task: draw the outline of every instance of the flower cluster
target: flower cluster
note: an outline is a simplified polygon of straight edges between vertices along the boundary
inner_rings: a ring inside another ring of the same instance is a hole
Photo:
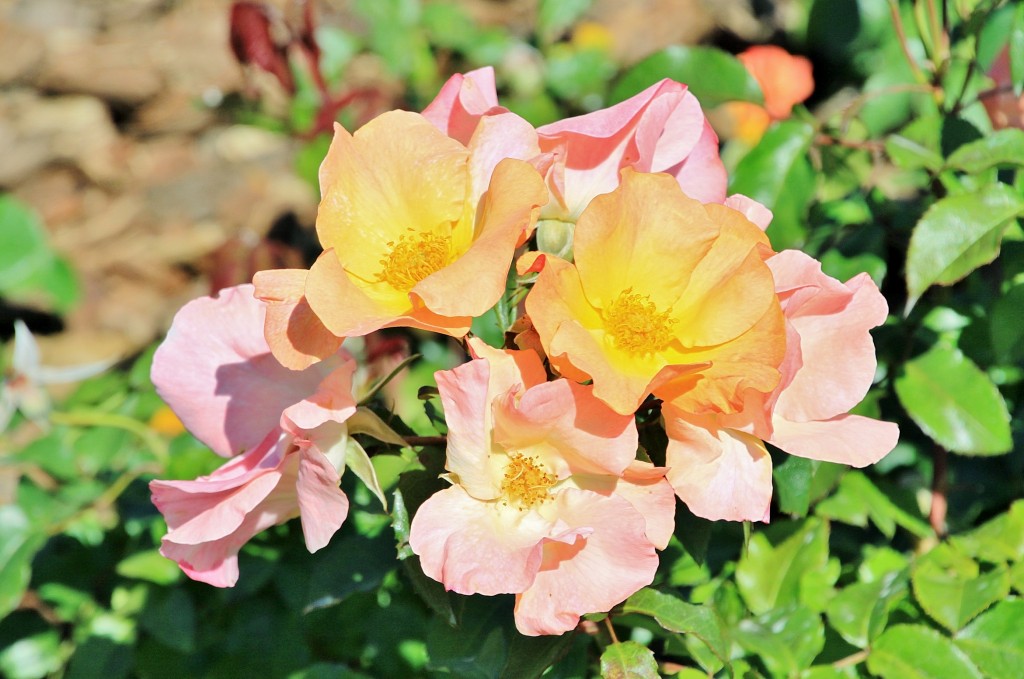
[[[322,197],[316,227],[324,251],[309,270],[262,271],[247,285],[183,307],[154,360],[153,382],[187,427],[229,462],[196,481],[153,481],[153,499],[170,526],[161,549],[193,578],[224,587],[236,582],[238,549],[256,532],[299,515],[309,551],[323,547],[345,519],[349,503],[338,482],[348,467],[385,502],[367,453],[351,435],[360,432],[399,446],[405,442],[351,396],[355,362],[343,347],[345,340],[390,327],[416,328],[465,339],[469,362],[435,375],[447,423],[446,488],[426,500],[414,514],[409,541],[425,573],[459,594],[515,594],[515,622],[523,634],[558,634],[574,628],[584,614],[608,610],[654,579],[660,551],[673,535],[676,496],[700,517],[729,520],[768,520],[772,488],[767,442],[793,455],[863,467],[893,449],[899,433],[893,424],[848,414],[872,384],[876,364],[869,330],[885,321],[887,304],[866,274],[843,283],[825,275],[817,261],[797,251],[774,252],[765,233],[772,213],[745,196],[728,196],[717,140],[696,99],[684,85],[666,80],[611,108],[536,128],[498,104],[492,71],[486,69],[453,77],[423,114],[390,111],[351,134],[339,126],[320,172]],[[502,300],[510,274],[527,292],[507,348],[491,347],[469,334],[472,321]],[[637,411],[647,426],[663,426],[669,441],[663,458],[652,461],[638,446]]]

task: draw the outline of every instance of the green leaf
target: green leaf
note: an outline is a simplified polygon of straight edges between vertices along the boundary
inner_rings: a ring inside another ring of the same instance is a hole
[[[650,649],[634,641],[625,641],[607,646],[602,654],[600,659],[601,669],[601,676],[606,679],[659,679],[658,666],[653,653]]]
[[[64,664],[60,647],[60,637],[55,629],[20,639],[0,651],[0,674],[9,679],[40,679],[56,675]]]
[[[830,626],[834,629],[849,643],[860,648],[865,648],[884,630],[891,610],[907,596],[907,576],[905,572],[889,573],[884,579],[872,582],[856,582],[845,588],[830,601],[826,611]]]
[[[1024,323],[1020,323],[1021,311],[1024,307],[1024,283],[1019,283],[1008,289],[1005,293],[991,308],[990,321],[990,329],[993,347],[997,360],[1006,364],[1012,364],[1024,360]]]
[[[669,78],[686,84],[705,109],[730,101],[738,100],[763,103],[763,95],[757,82],[738,59],[726,52],[716,48],[673,45],[647,57],[625,72],[611,90],[610,97],[611,103],[618,103],[634,95],[665,78]]]
[[[19,604],[30,580],[32,558],[45,541],[45,536],[34,531],[22,508],[16,505],[0,506],[0,620]]]
[[[1010,582],[1007,570],[1003,565],[985,573],[981,573],[978,564],[969,557],[957,551],[948,544],[940,544],[918,560],[913,570],[911,578],[915,598],[928,615],[952,632],[960,630],[974,617],[1009,594]]]
[[[766,613],[776,608],[803,603],[802,594],[805,589],[816,589],[816,581],[820,580],[828,562],[828,526],[823,520],[811,518],[798,523],[785,523],[775,524],[765,531],[753,533],[747,548],[737,565],[735,579],[740,592],[749,609],[756,614]]]
[[[768,670],[775,676],[794,676],[810,666],[825,645],[825,629],[820,617],[809,609],[801,607],[791,610],[776,610],[755,619],[742,621],[733,634],[744,649],[760,656]]]
[[[176,563],[160,554],[157,549],[134,553],[117,564],[116,571],[121,576],[149,581],[159,585],[168,585],[181,580],[182,572]]]
[[[649,588],[644,588],[632,595],[623,605],[623,613],[637,613],[654,618],[662,628],[672,632],[692,635],[700,639],[723,663],[728,664],[730,658],[729,645],[726,640],[722,621],[715,611],[709,607],[690,604],[674,596]]]
[[[197,616],[194,602],[183,589],[170,589],[158,593],[148,602],[139,620],[140,625],[156,639],[170,648],[186,654],[194,651],[196,647],[197,627]]]
[[[993,563],[1019,562],[1024,563],[1024,500],[1018,500],[1011,505],[1008,511],[994,518],[972,531],[951,538],[952,545],[960,551],[974,558]]]
[[[1024,615],[1024,600],[1012,599],[1000,603],[974,621],[958,634],[954,642],[985,674],[994,679],[1017,679],[1024,664]]]
[[[538,37],[545,43],[550,43],[557,39],[576,22],[591,5],[591,0],[540,0],[536,22]]]
[[[815,175],[806,156],[813,137],[812,126],[795,120],[787,120],[773,126],[764,135],[759,143],[738,164],[731,178],[730,193],[741,193],[760,202],[773,211],[774,217],[767,231],[774,247],[778,250],[802,245],[806,239],[805,213],[814,191]]]
[[[801,517],[807,515],[810,499],[810,488],[815,462],[809,459],[790,455],[784,462],[773,469],[773,475],[780,508],[783,512]]]
[[[963,653],[953,646],[952,641],[930,628],[918,625],[897,625],[888,629],[874,644],[867,661],[868,671],[885,679],[949,679],[953,677],[960,679],[982,679],[982,673]]]
[[[865,528],[869,519],[885,536],[894,537],[896,525],[901,526],[919,537],[928,537],[933,532],[927,522],[899,506],[870,480],[862,471],[852,471],[843,476],[835,493],[817,505],[815,514]]]
[[[965,144],[952,153],[945,163],[947,167],[964,171],[973,175],[997,166],[1006,165],[1018,166],[1024,164],[1024,131],[1014,128],[1007,128],[993,133],[978,140]]]
[[[458,623],[452,607],[451,596],[442,584],[423,574],[418,556],[411,556],[403,561],[404,572],[412,584],[415,592],[439,617],[453,627]]]
[[[1015,13],[1007,47],[1010,61],[1010,73],[1014,94],[1019,97],[1024,89],[1024,5],[1018,4]]]
[[[1005,184],[991,184],[976,193],[948,196],[939,200],[928,209],[914,228],[908,250],[906,268],[908,296],[906,311],[910,311],[924,292],[933,285],[950,285],[960,280],[977,268],[992,261],[998,256],[1003,232],[1009,223],[1024,211],[1024,197]]]
[[[885,142],[885,150],[896,166],[905,169],[918,169],[922,168],[937,171],[943,167],[943,157],[941,151],[941,119],[936,116],[925,116],[914,121],[897,133],[889,135]]]
[[[958,453],[973,455],[996,455],[1009,452],[1012,447],[1009,412],[1001,395],[988,376],[960,351],[941,346],[937,346],[904,364],[904,373],[895,380],[895,389],[900,402],[917,425],[930,437],[945,448]]]

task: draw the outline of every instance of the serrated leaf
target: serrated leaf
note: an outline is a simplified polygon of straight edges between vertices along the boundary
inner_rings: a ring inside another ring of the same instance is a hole
[[[623,613],[637,613],[654,618],[662,628],[672,632],[689,634],[698,638],[726,665],[729,661],[729,645],[725,639],[723,622],[713,609],[706,606],[693,605],[674,596],[649,588],[643,588],[631,596],[623,605]]]
[[[745,101],[763,103],[763,95],[757,82],[738,59],[726,52],[716,48],[673,45],[651,55],[626,71],[612,88],[610,96],[611,103],[621,102],[663,79],[668,78],[684,83],[706,109],[728,101]]]
[[[745,650],[759,655],[772,676],[795,676],[810,665],[825,645],[825,628],[819,616],[811,610],[802,607],[791,610],[777,610],[761,616],[754,620],[744,620],[733,633],[737,641]]]
[[[940,544],[917,561],[910,577],[915,598],[929,616],[952,632],[958,631],[977,615],[1009,594],[1010,582],[1007,570],[1003,565],[981,574],[978,564],[967,556],[962,554],[947,544]]]
[[[1024,600],[1012,599],[1000,603],[976,619],[956,636],[954,643],[987,675],[993,679],[1018,679],[1024,664]]]
[[[746,551],[737,565],[735,579],[739,590],[749,609],[756,614],[763,614],[776,608],[799,604],[805,577],[815,578],[825,572],[828,559],[828,525],[819,519],[810,518],[796,524],[776,524],[767,530],[754,533],[751,537]],[[792,532],[776,539],[774,545],[768,534],[775,535],[794,527]]]
[[[999,391],[990,378],[959,350],[937,346],[904,364],[904,373],[895,379],[895,389],[901,404],[917,425],[930,437],[945,448],[958,453],[973,455],[996,455],[1009,452],[1012,447],[1009,412]]]
[[[907,572],[895,572],[887,575],[884,579],[872,582],[856,582],[846,587],[829,602],[826,612],[830,626],[834,629],[849,643],[860,648],[866,648],[883,630],[888,620],[889,612],[907,596]]]
[[[1005,184],[991,184],[974,193],[948,196],[937,201],[925,213],[914,228],[907,253],[906,276],[908,296],[906,311],[910,311],[924,292],[933,285],[950,285],[960,280],[979,267],[992,261],[998,256],[1003,233],[1010,220],[1016,218],[1024,209],[1024,197]]]
[[[928,524],[921,518],[910,513],[895,503],[862,472],[852,471],[843,476],[835,493],[817,505],[816,514],[862,527],[866,526],[869,519],[887,537],[893,537],[897,524],[919,537],[927,537],[933,532]]]
[[[992,519],[981,526],[967,533],[951,537],[951,544],[960,551],[977,559],[994,563],[1007,562],[1024,562],[1024,500],[1018,500],[1011,505],[1008,511]]]
[[[767,231],[773,246],[778,250],[802,245],[806,237],[805,213],[814,191],[815,177],[808,160],[807,155],[813,136],[812,126],[795,120],[787,120],[771,127],[756,146],[739,162],[731,178],[729,193],[740,193],[760,202],[773,211],[774,217]]]
[[[981,679],[982,675],[976,666],[958,649],[954,647],[952,641],[930,628],[919,625],[896,625],[886,630],[873,646],[867,661],[868,671],[885,679],[949,679],[953,677],[960,679]]]
[[[658,666],[653,653],[650,649],[634,641],[625,641],[607,646],[601,656],[601,676],[605,679],[659,679]]]
[[[981,139],[965,144],[952,153],[945,163],[947,167],[974,174],[982,172],[990,168],[1003,165],[1011,165],[1018,166],[1024,163],[1024,131],[1014,128],[1007,128],[993,133]]]

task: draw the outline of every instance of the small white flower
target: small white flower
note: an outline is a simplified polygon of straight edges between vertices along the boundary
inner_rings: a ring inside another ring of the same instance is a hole
[[[17,409],[27,418],[41,424],[50,410],[50,400],[44,385],[79,381],[102,372],[114,364],[115,360],[108,360],[61,368],[54,368],[41,365],[39,347],[30,330],[20,319],[14,322],[15,334],[12,361],[0,386],[0,432],[5,430]]]

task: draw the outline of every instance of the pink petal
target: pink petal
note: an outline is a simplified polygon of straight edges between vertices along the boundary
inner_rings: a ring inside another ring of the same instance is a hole
[[[860,467],[875,463],[891,451],[898,442],[900,428],[895,424],[855,415],[841,415],[828,420],[807,422],[791,422],[780,417],[773,418],[774,432],[769,442],[791,454],[807,458],[845,464]]]
[[[219,454],[228,457],[256,447],[266,435],[277,427],[283,410],[314,393],[324,375],[316,366],[303,371],[292,371],[281,365],[272,355],[263,334],[265,305],[253,297],[253,286],[243,285],[223,290],[218,298],[205,297],[191,301],[178,312],[166,339],[155,353],[151,375],[158,393],[171,407],[190,431]]]
[[[352,378],[356,368],[355,360],[347,356],[341,364],[323,379],[314,393],[301,401],[288,407],[283,413],[283,425],[289,422],[299,429],[311,430],[328,421],[343,423],[356,412],[356,403],[352,395]],[[299,434],[295,428],[287,427],[292,433]]]
[[[498,106],[493,67],[485,67],[463,74],[455,74],[447,81],[433,101],[424,109],[422,115],[444,133],[467,146],[481,117],[495,108],[506,111]]]
[[[505,158],[510,158],[528,161],[541,154],[536,131],[528,122],[510,111],[486,116],[481,118],[468,144],[470,152],[469,164],[471,183],[470,202],[476,204],[487,189],[496,166]],[[545,191],[541,203],[546,202],[547,196]]]
[[[551,523],[534,511],[520,512],[496,502],[482,502],[472,497],[458,485],[433,494],[417,511],[411,524],[410,547],[420,558],[424,573],[457,593],[491,595],[524,591],[531,583],[540,565],[543,539],[550,531]]]
[[[300,449],[300,457],[296,487],[302,527],[307,549],[312,553],[326,546],[347,517],[349,502],[346,495],[339,487],[340,477],[334,465],[319,451],[303,445]]]
[[[574,629],[583,614],[606,611],[653,581],[659,558],[645,532],[645,520],[627,500],[616,496],[608,497],[584,490],[568,489],[557,496],[557,515],[570,531],[576,531],[575,539],[569,544],[556,538],[545,541],[540,569],[533,582],[516,600],[515,618],[517,629],[524,635],[560,634]],[[590,529],[588,535],[581,528]]]
[[[805,254],[795,251],[785,251],[769,259],[768,264],[773,273],[785,316],[800,337],[801,365],[797,373],[783,376],[784,389],[779,393],[774,413],[791,421],[825,420],[846,412],[863,398],[873,381],[876,366],[875,349],[869,330],[885,321],[888,310],[884,297],[865,273],[844,284],[822,273],[820,263]]]
[[[718,146],[718,138],[710,124],[705,120],[700,138],[687,157],[676,165],[662,170],[674,176],[686,194],[690,197],[706,203],[718,203],[724,201],[727,185],[727,173],[719,155]]]
[[[725,199],[724,205],[741,213],[750,221],[763,230],[767,229],[773,218],[773,212],[757,201],[741,194],[733,194]]]
[[[624,498],[643,515],[646,525],[646,535],[657,549],[664,549],[672,536],[675,526],[675,493],[665,476],[668,468],[659,468],[643,461],[633,461],[615,487],[615,494]]]
[[[458,476],[459,482],[472,496],[482,500],[494,499],[498,494],[487,463],[491,450],[491,367],[487,360],[477,359],[447,371],[437,371],[435,375],[448,427],[446,468]]]
[[[620,475],[636,456],[638,437],[633,415],[620,415],[594,396],[593,387],[578,385],[562,378],[530,388],[521,394],[511,393],[500,401],[494,412],[494,439],[505,450],[517,450],[540,444],[553,447],[561,458],[567,462],[569,473]]]
[[[264,334],[272,352],[281,364],[294,370],[301,370],[335,353],[341,345],[343,338],[330,333],[309,306],[303,292],[308,270],[283,269],[256,272],[253,279],[256,297],[267,304]]]
[[[666,466],[670,467],[667,477],[677,494],[694,514],[711,520],[762,521],[768,517],[772,492],[772,470],[771,459],[762,442],[749,434],[727,429],[712,430],[689,422],[684,414],[672,408],[665,408],[664,414],[669,441],[666,454]]]

